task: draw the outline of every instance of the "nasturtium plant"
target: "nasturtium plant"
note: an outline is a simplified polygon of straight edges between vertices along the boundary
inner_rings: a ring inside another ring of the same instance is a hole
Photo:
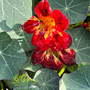
[[[54,90],[89,90],[90,88],[90,55],[90,0],[0,0],[0,90]]]

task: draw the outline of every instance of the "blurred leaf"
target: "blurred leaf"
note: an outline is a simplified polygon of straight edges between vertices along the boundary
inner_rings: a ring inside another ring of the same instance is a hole
[[[78,70],[75,71],[75,72],[68,74],[64,74],[61,80],[60,81],[60,90],[90,90],[90,65],[88,64],[84,64],[86,63],[82,64],[81,64],[78,69]]]
[[[41,64],[35,65],[33,64],[30,53],[25,54],[27,55],[27,60],[22,64],[21,69],[30,70],[30,71],[35,72],[43,67],[42,66]]]
[[[67,70],[71,72],[72,72],[76,70],[77,70],[78,66],[79,65],[75,64],[71,66],[67,66]]]
[[[84,21],[80,21],[82,22],[77,22],[79,23],[69,25],[67,29],[71,29],[77,27],[78,27],[84,23]]]
[[[0,12],[1,10],[0,15],[0,21],[1,23],[4,19],[6,21],[6,25],[10,27],[11,28],[14,24],[19,23],[17,24],[22,24],[32,16],[32,0],[0,0]]]
[[[41,90],[36,86],[32,86],[28,87],[17,87],[13,89],[15,90]]]
[[[28,34],[26,33],[22,30],[22,25],[18,25],[20,24],[16,25],[12,28],[16,28],[14,30],[7,32],[10,36],[12,39],[17,39],[20,45],[24,50],[26,52],[27,52],[34,49],[34,46],[31,44],[32,34]]]
[[[88,9],[89,11],[89,15],[90,13],[90,4]]]
[[[16,40],[12,40],[9,36],[9,35],[4,32],[0,33],[0,72],[3,72],[1,73],[0,74],[0,81],[1,79],[12,80],[14,76],[18,74],[19,69],[21,65],[24,61],[26,58],[26,56],[24,52],[21,48],[19,44]]]
[[[39,83],[40,89],[41,90],[58,90],[59,88],[59,78],[58,74],[54,71],[50,69],[45,68],[43,69],[42,69],[36,72],[34,79]]]
[[[84,28],[82,27],[78,27],[80,28],[74,28],[70,30],[65,31],[72,36],[73,42],[71,47],[70,48],[74,49],[76,53],[76,59],[75,57],[76,60],[77,65],[78,64],[82,64],[82,62],[85,62],[90,63],[90,32]]]
[[[70,25],[71,24],[74,24],[84,20],[86,17],[88,13],[89,0],[53,0],[53,2],[50,0],[48,0],[50,4],[50,6],[51,6],[53,10],[58,9],[59,9],[66,15],[69,20]]]

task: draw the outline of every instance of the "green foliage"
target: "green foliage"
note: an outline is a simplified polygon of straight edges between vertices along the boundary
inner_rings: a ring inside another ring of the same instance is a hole
[[[77,27],[78,27],[84,23],[84,21],[82,21],[75,24],[70,24],[67,29],[71,29]]]
[[[33,72],[35,72],[43,67],[42,66],[41,64],[37,65],[34,65],[32,61],[30,53],[25,54],[27,55],[27,59],[26,60],[22,65],[20,68],[25,70],[29,70]]]
[[[17,23],[18,24],[22,24],[32,16],[32,0],[20,0],[22,1],[18,0],[0,0],[0,12],[1,10],[0,15],[1,16],[0,19],[1,24],[4,20],[6,23],[5,23],[8,27],[12,28],[13,25]]]
[[[90,15],[90,4],[88,9],[89,13],[89,17]]]
[[[36,86],[32,86],[28,87],[17,87],[13,89],[15,90],[41,90]]]
[[[90,90],[90,65],[86,63],[79,65],[78,70],[77,70],[74,72],[70,74],[64,74],[62,79],[60,81],[61,89],[59,90]]]
[[[28,78],[30,77],[26,75],[28,74],[23,74],[19,76],[11,82],[14,86],[19,87],[28,86],[29,87],[31,85],[37,85],[37,82],[34,80],[30,78]]]
[[[74,49],[76,53],[76,59],[75,57],[77,64],[82,64],[82,62],[85,62],[90,63],[90,32],[84,28],[80,27],[81,28],[74,28],[70,30],[67,30],[67,34],[68,33],[72,36],[73,42],[71,47],[70,48]]]
[[[85,19],[88,13],[89,0],[53,0],[53,2],[50,0],[48,0],[50,4],[50,6],[51,6],[53,10],[58,9],[59,9],[66,15],[69,20],[70,25],[71,24],[74,24],[79,22]]]
[[[27,52],[34,49],[34,47],[31,43],[32,34],[28,34],[23,31],[22,29],[22,25],[18,24],[19,25],[14,25],[13,29],[14,27],[15,29],[14,30],[7,32],[10,36],[12,39],[17,39],[20,45],[24,50],[26,52]]]
[[[15,76],[13,80],[8,80],[7,82],[10,87],[11,88],[15,89],[16,88],[20,89],[22,86],[22,89],[32,87],[30,86],[35,86],[39,87],[38,83],[33,79],[31,79],[27,73],[28,72],[23,71],[25,70],[21,70],[20,69],[19,74],[16,78]]]
[[[90,89],[90,85],[89,82],[90,84],[89,80],[90,82],[89,78],[90,80],[89,75],[90,73],[89,72],[90,68],[89,70],[90,66],[89,68],[90,59],[89,61],[90,57],[90,49],[89,51],[90,47],[90,32],[84,28],[80,27],[81,28],[70,29],[72,30],[67,30],[67,34],[68,33],[72,36],[73,42],[72,46],[69,48],[73,48],[76,52],[76,58],[75,58],[77,63],[82,65],[79,65],[78,69],[74,72],[70,74],[64,74],[61,80],[60,79],[60,83],[61,85],[60,90],[73,90],[71,89],[76,90],[88,90]],[[72,66],[70,67],[66,68],[71,72],[77,68]],[[83,63],[84,62],[86,63]]]
[[[39,3],[41,1],[39,0],[0,0],[0,90],[6,89],[5,88],[6,85],[9,89],[13,88],[13,90],[59,90],[59,85],[60,84],[60,89],[61,90],[90,90],[90,31],[89,31],[82,27],[84,22],[86,22],[86,23],[90,21],[90,0],[48,0],[53,11],[55,9],[60,9],[69,19],[70,24],[68,28],[69,30],[65,31],[68,33],[72,36],[73,42],[71,47],[70,48],[74,49],[76,52],[76,60],[77,64],[73,65],[74,66],[66,67],[66,66],[62,69],[60,73],[59,73],[62,78],[60,78],[59,77],[57,72],[54,71],[50,69],[44,68],[42,70],[42,65],[40,64],[35,66],[32,61],[31,56],[33,52],[32,51],[34,48],[31,43],[32,34],[28,34],[23,31],[22,28],[22,24],[29,19],[33,15],[35,15],[35,13],[34,9],[35,5]],[[68,70],[70,72],[66,74],[65,75],[64,71],[67,73]],[[5,83],[1,83],[3,82],[1,80],[5,81]],[[57,57],[58,57],[56,53],[54,53]],[[21,68],[22,72],[21,74],[20,70]],[[59,78],[61,82],[59,83]],[[62,75],[61,75],[62,73],[64,74]],[[88,14],[88,18],[87,16]],[[27,74],[26,72],[27,70]]]
[[[1,33],[0,34],[0,72],[3,72],[1,73],[0,74],[0,80],[3,79],[7,79],[8,80],[13,79],[14,76],[18,74],[19,69],[21,65],[24,61],[26,58],[26,56],[24,52],[21,48],[19,44],[16,40],[12,40],[8,34],[4,32],[3,32]]]
[[[59,88],[59,83],[58,85],[59,79],[59,78],[58,74],[54,71],[50,69],[45,68],[43,69],[42,69],[36,72],[35,76],[34,77],[35,80],[38,81],[40,88],[40,90],[58,90]]]
[[[78,65],[76,64],[73,65],[68,67],[67,65],[67,69],[69,72],[73,72],[78,69]]]

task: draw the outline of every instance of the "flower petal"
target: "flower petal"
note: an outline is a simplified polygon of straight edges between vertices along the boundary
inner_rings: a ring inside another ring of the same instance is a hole
[[[30,19],[23,24],[22,28],[25,32],[29,34],[33,33],[37,30],[38,30],[40,22],[39,21],[35,16],[32,16],[31,19]]]
[[[36,47],[35,48],[35,49],[33,53],[31,58],[32,58],[34,66],[35,65],[42,63],[44,58],[44,52],[42,51],[40,51],[40,49]]]
[[[74,64],[76,64],[76,62],[75,58],[76,54],[74,50],[72,49],[67,49],[57,52],[58,55],[61,62],[62,62],[68,66],[70,66]]]
[[[61,62],[57,59],[53,53],[47,53],[44,57],[44,59],[42,63],[43,67],[45,68],[49,68],[53,70],[61,70],[63,66]]]
[[[32,37],[31,43],[32,43],[32,45],[35,45],[35,46],[40,48],[40,50],[44,51],[47,50],[50,47],[50,41],[51,41],[51,39],[49,35],[47,38],[44,37],[44,32],[41,32],[41,31],[39,32],[38,31],[34,33],[33,37]],[[38,33],[37,32],[38,32]]]
[[[51,18],[54,18],[56,23],[56,28],[59,32],[64,31],[66,30],[69,24],[69,20],[68,19],[60,10],[56,9],[50,14]]]
[[[51,43],[50,46],[51,47],[53,51],[58,51],[64,49],[66,49],[71,46],[72,42],[72,39],[70,35],[65,32],[59,32],[61,33],[56,33],[58,34],[54,35]]]
[[[35,49],[33,53],[31,58],[32,58],[34,65],[41,64],[41,62],[44,68],[49,68],[53,70],[61,70],[63,66],[62,64],[56,57],[53,53],[50,48],[46,51],[40,51],[40,48],[36,47],[35,48]]]
[[[43,0],[38,4],[36,5],[35,10],[36,15],[37,13],[38,18],[40,18],[40,17],[49,15],[52,11],[50,6],[47,0]]]

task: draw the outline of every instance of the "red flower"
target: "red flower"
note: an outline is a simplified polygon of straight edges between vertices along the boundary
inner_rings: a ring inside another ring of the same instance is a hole
[[[73,49],[67,49],[56,52],[55,52],[57,55],[54,54],[54,50],[53,52],[52,49],[49,48],[48,50],[44,51],[40,51],[40,49],[36,47],[33,54],[32,55],[32,59],[34,64],[36,65],[41,63],[42,64],[44,68],[49,68],[54,70],[58,70],[62,69],[63,66],[62,63],[67,64],[65,65],[70,66],[76,63],[75,56],[76,54]],[[59,56],[59,60],[58,57],[57,56]]]
[[[55,35],[53,35],[53,38],[51,42],[50,48],[54,51],[59,51],[63,49],[69,48],[70,47],[72,43],[72,39],[70,35],[65,32],[61,32]]]
[[[65,15],[59,10],[57,9],[53,11],[52,11],[50,6],[47,0],[43,0],[38,4],[36,5],[35,10],[35,11],[37,15],[38,19],[34,16],[31,17],[29,21],[28,19],[28,21],[24,23],[22,28],[25,32],[29,34],[34,33],[33,37],[32,38],[32,45],[36,45],[35,46],[40,48],[40,50],[44,51],[48,49],[50,47],[54,50],[59,51],[57,50],[65,49],[71,46],[72,42],[72,38],[68,34],[64,32],[68,26],[69,25],[69,21]]]
[[[44,68],[49,68],[55,70],[60,70],[63,66],[62,62],[68,66],[72,65],[76,63],[75,58],[76,53],[75,53],[73,49],[67,49],[70,47],[72,43],[72,39],[70,35],[65,32],[64,32],[67,28],[69,24],[69,20],[67,18],[61,11],[57,9],[53,11],[52,10],[47,0],[43,0],[38,4],[36,5],[35,10],[36,13],[38,18],[37,18],[34,16],[32,16],[29,20],[24,23],[22,28],[25,32],[29,34],[33,33],[33,36],[31,41],[32,45],[35,45],[36,46],[34,51],[32,55],[32,59],[34,64],[36,65],[41,63],[42,64]]]

